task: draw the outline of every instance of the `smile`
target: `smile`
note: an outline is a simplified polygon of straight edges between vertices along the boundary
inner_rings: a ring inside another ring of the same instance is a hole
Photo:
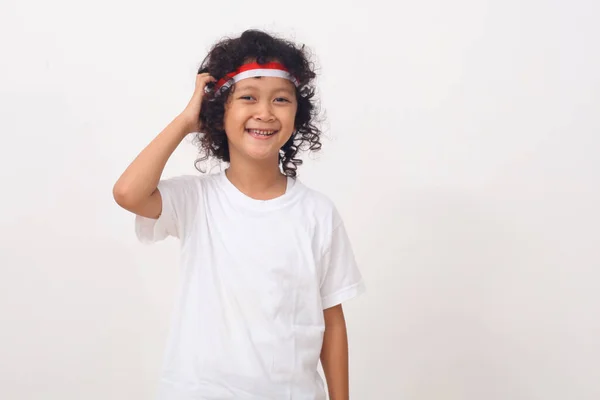
[[[279,131],[277,130],[264,130],[250,129],[246,129],[246,132],[250,134],[252,136],[256,138],[262,139],[270,137],[274,135]]]

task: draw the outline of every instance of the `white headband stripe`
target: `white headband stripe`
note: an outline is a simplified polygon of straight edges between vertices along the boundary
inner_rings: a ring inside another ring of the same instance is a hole
[[[290,80],[296,86],[298,86],[298,81],[288,72],[283,70],[275,69],[253,69],[238,73],[229,80],[222,85],[217,92],[218,93],[226,90],[234,84],[241,80],[249,78],[262,76],[269,77],[278,77]]]

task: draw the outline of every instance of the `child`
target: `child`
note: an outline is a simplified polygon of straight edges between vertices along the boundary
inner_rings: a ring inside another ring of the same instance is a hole
[[[114,185],[113,195],[119,205],[135,214],[136,234],[142,242],[154,242],[172,235],[180,240],[182,278],[166,350],[159,391],[160,400],[267,399],[321,400],[326,398],[323,382],[317,370],[321,360],[331,400],[348,400],[348,361],[346,328],[341,303],[363,292],[365,288],[342,219],[328,197],[307,187],[296,178],[297,152],[303,148],[318,151],[320,130],[314,125],[313,80],[315,76],[302,48],[260,31],[253,30],[216,44],[203,62],[196,79],[195,91],[187,106],[133,161]],[[218,173],[160,179],[167,160],[186,135],[192,132],[202,132],[197,136],[205,161],[209,156],[228,163],[228,169]]]

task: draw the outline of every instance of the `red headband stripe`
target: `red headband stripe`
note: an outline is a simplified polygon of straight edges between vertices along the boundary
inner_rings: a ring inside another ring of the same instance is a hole
[[[291,80],[295,86],[298,86],[298,80],[290,74],[287,68],[282,64],[278,62],[272,62],[261,64],[254,62],[252,63],[244,64],[235,71],[226,75],[218,81],[215,87],[215,94],[225,90],[238,81],[246,78],[260,76],[269,76],[280,77]]]

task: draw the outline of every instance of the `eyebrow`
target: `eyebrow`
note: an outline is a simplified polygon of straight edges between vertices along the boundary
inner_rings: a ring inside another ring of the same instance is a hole
[[[278,88],[274,90],[273,89],[273,93],[281,92],[285,92],[290,95],[292,96],[296,94],[290,89],[286,88]],[[247,85],[240,88],[237,88],[238,91],[247,90],[261,90],[256,86],[251,85]]]

